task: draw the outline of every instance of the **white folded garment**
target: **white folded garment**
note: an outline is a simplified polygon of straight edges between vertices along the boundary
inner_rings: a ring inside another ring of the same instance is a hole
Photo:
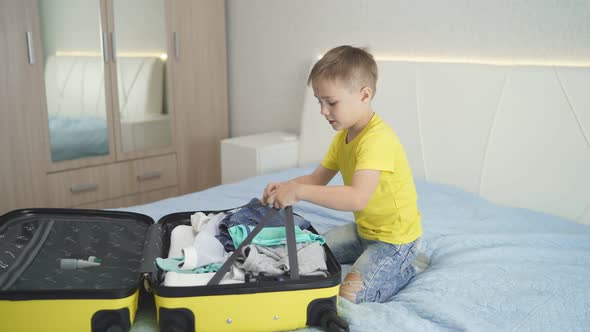
[[[207,232],[200,232],[194,239],[194,241],[192,245],[182,249],[184,260],[181,270],[190,270],[214,263],[220,263],[224,262],[226,253],[224,247],[216,237]]]
[[[198,212],[190,216],[191,220],[191,224],[195,232],[196,233],[200,232],[204,227],[209,220],[211,218],[202,212]]]
[[[226,214],[222,212],[222,213],[213,214],[209,214],[210,219],[209,220],[203,231],[207,232],[215,236],[219,235],[220,234],[219,225],[222,220],[226,217]]]
[[[222,212],[216,214],[211,212],[208,216],[201,212],[197,212],[191,216],[191,224],[193,228],[195,234],[197,234],[204,231],[210,233],[215,236],[219,234],[219,224],[222,219],[227,215]]]
[[[206,285],[209,281],[216,273],[199,273],[197,274],[189,273],[167,272],[165,277],[164,286],[171,287],[194,286],[201,286]],[[233,279],[229,278],[230,274],[227,274],[220,282],[220,284],[230,284],[243,283],[243,281]]]
[[[169,252],[167,257],[174,258],[183,256],[182,249],[186,247],[191,246],[194,242],[196,234],[197,233],[193,231],[193,227],[186,225],[179,225],[172,230],[170,240],[170,247]]]

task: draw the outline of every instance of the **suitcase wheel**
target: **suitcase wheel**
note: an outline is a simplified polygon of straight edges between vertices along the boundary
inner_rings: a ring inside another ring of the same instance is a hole
[[[349,325],[345,320],[338,316],[336,311],[328,309],[324,311],[321,315],[320,322],[320,326],[328,331],[333,332],[349,332]]]
[[[124,332],[129,331],[131,325],[128,308],[124,308],[117,310],[101,310],[96,312],[93,316],[91,322],[91,332]]]
[[[195,332],[195,321],[193,313],[189,310],[184,308],[180,308],[170,309],[161,307],[159,313],[160,311],[160,317],[159,324],[161,332]]]
[[[336,296],[329,298],[322,298],[312,301],[308,306],[307,311],[308,315],[306,324],[309,326],[315,326],[325,330],[334,332],[349,331],[349,326],[347,322],[337,315],[337,307],[336,303],[337,299]]]

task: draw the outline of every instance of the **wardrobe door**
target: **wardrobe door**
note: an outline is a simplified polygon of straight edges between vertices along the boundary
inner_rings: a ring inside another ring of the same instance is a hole
[[[46,183],[43,170],[44,161],[42,148],[44,144],[41,133],[44,123],[39,120],[42,112],[40,108],[41,102],[38,92],[39,84],[35,81],[36,67],[40,58],[34,40],[33,0],[0,0],[0,189],[0,214],[19,208],[26,208],[45,205]]]
[[[175,113],[175,135],[177,139],[177,158],[179,165],[179,184],[181,194],[187,193],[207,188],[221,183],[220,159],[220,141],[228,136],[227,66],[225,20],[225,1],[211,0],[169,0],[169,19],[174,51],[168,58],[172,72],[173,98]]]
[[[107,31],[106,0],[38,0],[38,13],[42,51],[39,55],[44,70],[41,78],[44,83],[47,127],[50,145],[48,172],[110,162],[115,158],[112,111],[109,69],[112,62],[112,52]]]
[[[165,0],[107,0],[107,6],[109,17],[109,31],[113,53],[113,79],[112,92],[115,97],[113,107],[115,111],[115,135],[117,139],[117,159],[137,158],[155,154],[160,154],[173,151],[172,127],[172,110],[167,97],[169,88],[167,82],[168,42],[166,28]]]

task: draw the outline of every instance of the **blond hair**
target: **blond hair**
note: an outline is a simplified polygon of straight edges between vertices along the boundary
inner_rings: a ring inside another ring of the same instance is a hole
[[[367,86],[373,90],[373,97],[376,91],[376,86],[378,75],[377,65],[373,57],[366,48],[359,48],[347,45],[343,45],[334,48],[330,50],[319,60],[314,65],[309,75],[307,83],[309,85],[314,81],[321,80],[335,81],[337,80],[351,82],[351,88]]]

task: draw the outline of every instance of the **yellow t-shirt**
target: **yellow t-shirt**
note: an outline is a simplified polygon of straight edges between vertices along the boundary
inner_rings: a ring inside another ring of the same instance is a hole
[[[377,170],[381,171],[379,183],[377,188],[364,209],[354,212],[359,235],[366,239],[398,244],[410,243],[422,235],[421,216],[417,206],[417,195],[410,167],[403,148],[398,138],[391,128],[375,113],[370,121],[360,134],[350,142],[346,144],[347,130],[338,131],[333,139],[329,149],[321,165],[329,169],[341,172],[345,185],[351,185],[352,178],[355,171],[365,169]]]

